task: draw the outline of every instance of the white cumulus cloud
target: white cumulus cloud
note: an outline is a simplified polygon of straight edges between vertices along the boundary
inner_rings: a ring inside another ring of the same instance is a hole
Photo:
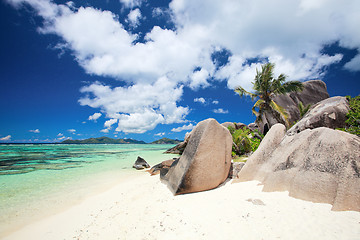
[[[324,44],[338,42],[343,47],[360,49],[360,33],[356,23],[360,21],[360,16],[356,10],[360,8],[360,1],[350,0],[345,4],[334,0],[311,1],[305,0],[295,2],[283,0],[271,2],[265,0],[251,1],[240,0],[236,1],[227,0],[223,1],[208,0],[208,1],[173,0],[169,6],[176,29],[170,30],[154,26],[152,30],[146,34],[146,42],[133,44],[138,35],[126,31],[113,12],[87,7],[74,10],[65,5],[58,5],[46,0],[6,0],[18,6],[27,2],[45,19],[42,33],[55,33],[64,39],[67,47],[71,49],[80,65],[93,74],[125,78],[130,81],[155,81],[159,77],[171,75],[172,80],[180,82],[190,79],[189,86],[194,87],[208,85],[206,78],[216,73],[211,57],[214,50],[223,48],[232,53],[233,59],[220,76],[229,81],[229,87],[234,87],[237,75],[240,83],[247,74],[241,74],[254,68],[245,60],[260,57],[274,61],[278,66],[287,65],[285,73],[292,79],[298,78],[305,79],[321,76],[325,66],[337,62],[339,58],[327,58],[331,61],[320,61],[324,57],[331,57],[320,52]],[[131,8],[140,7],[142,0],[120,0],[124,5]],[[139,13],[136,8],[131,15],[133,20],[138,19]],[[230,67],[238,66],[231,71]],[[194,72],[195,67],[201,70]],[[252,77],[246,81],[251,82]]]
[[[179,132],[187,130],[191,130],[195,127],[194,125],[190,123],[191,124],[180,126],[182,127],[174,128],[170,131],[175,132]]]
[[[6,141],[11,140],[11,135],[7,135],[7,136],[0,138],[0,141]]]
[[[352,71],[360,71],[360,54],[359,54],[355,56],[350,62],[346,63],[344,67],[349,70]]]
[[[158,7],[154,7],[156,8],[153,8],[152,12],[152,16],[155,18],[160,17],[164,17],[169,15],[170,14],[168,9]]]
[[[111,128],[112,125],[116,123],[117,123],[118,119],[109,119],[111,120],[107,120],[104,124],[104,127],[109,128]]]
[[[55,141],[61,141],[69,139],[73,139],[70,137],[60,136],[53,141],[57,142]]]
[[[207,80],[210,76],[209,72],[205,69],[201,69],[201,70],[196,71],[192,74],[190,78],[191,80],[190,84],[190,88],[194,89],[195,90],[199,88],[200,87],[206,87],[210,85],[208,81]]]
[[[87,118],[89,119],[87,120],[91,120],[95,121],[103,115],[100,113],[95,113]]]
[[[160,136],[160,137],[165,135],[165,132],[162,132],[154,134],[154,136]]]
[[[68,129],[67,131],[73,134],[75,134],[76,130],[74,129]]]
[[[135,28],[136,27],[140,24],[140,19],[141,21],[142,16],[141,12],[139,8],[137,8],[133,10],[128,14],[127,22],[128,21],[131,26]]]
[[[40,133],[40,130],[38,129],[34,129],[36,130],[29,130],[29,132],[36,133]]]
[[[123,7],[130,8],[139,7],[143,4],[142,3],[146,1],[147,0],[120,0],[120,2],[125,6]]]
[[[217,108],[219,109],[214,109],[213,112],[215,113],[222,114],[226,114],[230,112],[227,110],[221,109],[223,108]]]
[[[211,79],[226,81],[230,90],[240,85],[249,91],[256,71],[261,65],[253,59],[262,59],[276,64],[275,74],[284,73],[292,80],[304,80],[322,77],[329,65],[340,62],[342,54],[328,55],[321,52],[325,44],[337,43],[342,47],[360,51],[360,29],[358,25],[360,21],[360,1],[356,0],[339,1],[335,0],[321,0],[317,1],[305,0],[294,1],[282,0],[274,1],[262,0],[252,1],[240,0],[236,1],[230,0],[172,0],[168,9],[153,9],[153,16],[157,17],[166,12],[173,22],[174,29],[164,29],[159,26],[153,26],[149,32],[143,32],[144,42],[137,42],[139,35],[125,29],[119,16],[112,12],[91,7],[80,7],[75,9],[73,5],[57,4],[48,0],[6,0],[18,8],[28,3],[44,21],[38,29],[41,34],[55,34],[62,39],[61,47],[70,50],[78,64],[89,74],[111,77],[122,80],[126,83],[120,87],[115,87],[104,84],[94,83],[83,88],[82,93],[93,95],[80,98],[80,104],[99,109],[110,119],[118,119],[117,131],[142,133],[155,128],[157,124],[169,124],[184,121],[190,109],[178,105],[181,99],[184,86],[197,90],[212,85]],[[141,16],[139,8],[146,0],[120,0],[125,9],[132,9],[127,20],[136,24]],[[224,49],[230,53],[228,61],[219,67],[214,65],[213,53]],[[345,69],[359,72],[359,54],[345,64]],[[165,82],[167,89],[158,83]]]
[[[196,98],[195,97],[194,102],[198,102],[204,104],[206,103],[206,100],[202,97],[198,98]]]
[[[87,105],[94,108],[99,108],[108,115],[111,120],[107,123],[112,125],[118,121],[118,126],[115,131],[121,131],[129,133],[143,133],[154,128],[159,124],[167,124],[184,122],[185,118],[189,111],[187,107],[177,106],[176,102],[179,101],[183,91],[182,87],[178,87],[166,78],[160,78],[153,84],[138,84],[128,87],[119,87],[113,88],[99,83],[95,83],[82,88],[81,91],[85,93],[90,93],[94,97],[89,96],[79,99],[80,105]]]

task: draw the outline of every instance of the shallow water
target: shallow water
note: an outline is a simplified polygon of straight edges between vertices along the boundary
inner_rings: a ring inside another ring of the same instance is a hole
[[[17,145],[0,145],[0,236],[12,227],[24,225],[30,221],[55,212],[77,203],[86,197],[110,187],[128,176],[136,174],[144,174],[133,169],[132,166],[138,155],[142,157],[151,165],[158,163],[176,156],[162,153],[174,145],[128,144],[55,144],[31,145],[27,144]]]

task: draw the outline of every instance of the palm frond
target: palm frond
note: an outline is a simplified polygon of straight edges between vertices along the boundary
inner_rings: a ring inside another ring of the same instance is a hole
[[[273,79],[273,70],[275,66],[275,64],[271,63],[267,63],[262,66],[262,76],[263,80],[266,80],[268,82]]]
[[[261,86],[261,71],[260,73],[258,69],[256,69],[256,74],[254,80],[254,82],[252,82],[253,86],[253,90],[256,92],[260,92]]]
[[[301,118],[307,113],[311,106],[311,104],[309,104],[306,106],[305,107],[301,101],[300,101],[298,105],[299,113],[300,111],[300,116]]]
[[[272,83],[271,84],[270,90],[273,94],[274,93],[280,89],[281,89],[285,81],[287,76],[283,74],[280,74],[277,79],[273,79]]]
[[[247,91],[243,88],[239,86],[240,87],[235,88],[235,90],[234,91],[239,94],[240,97],[249,96],[250,96],[253,101],[257,96],[257,95]]]
[[[275,101],[271,100],[270,104],[271,108],[277,112],[284,118],[285,122],[287,125],[288,126],[289,126],[288,115],[285,109],[278,105]]]
[[[261,71],[257,69],[256,70],[256,75],[253,84],[253,88],[258,96],[261,96],[261,98],[266,99],[269,97],[270,93],[271,86],[273,79],[273,69],[275,65],[271,63],[267,63],[261,66]]]
[[[262,111],[264,107],[265,101],[263,99],[259,99],[253,106],[252,109],[252,113],[257,117],[259,117],[260,116]],[[259,111],[256,111],[256,108],[259,108]]]
[[[283,94],[291,92],[295,92],[302,91],[304,87],[302,83],[298,81],[288,81],[290,82],[283,83],[279,88],[274,91],[275,94]]]
[[[278,81],[282,84],[284,84],[286,80],[287,76],[284,74],[280,74],[277,79],[278,79]]]

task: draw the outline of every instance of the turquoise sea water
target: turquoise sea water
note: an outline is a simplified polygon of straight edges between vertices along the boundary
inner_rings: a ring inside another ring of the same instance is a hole
[[[46,144],[41,145],[19,144],[12,145],[0,145],[0,236],[13,228],[19,227],[37,218],[55,213],[55,212],[77,203],[90,195],[108,188],[127,177],[137,174],[145,174],[134,170],[132,166],[138,155],[142,157],[151,165],[177,156],[161,153],[175,145],[129,144]]]

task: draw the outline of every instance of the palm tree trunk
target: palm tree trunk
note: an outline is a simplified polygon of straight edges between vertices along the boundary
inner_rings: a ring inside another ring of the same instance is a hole
[[[268,121],[269,129],[274,125],[279,122],[277,120],[276,118],[275,118],[273,113],[270,111],[266,110],[264,113],[267,123]]]
[[[266,120],[267,121],[269,126],[268,125],[269,129],[274,125],[278,123],[284,124],[285,126],[285,122],[281,118],[278,113],[271,109],[268,109],[264,111],[264,113]]]

